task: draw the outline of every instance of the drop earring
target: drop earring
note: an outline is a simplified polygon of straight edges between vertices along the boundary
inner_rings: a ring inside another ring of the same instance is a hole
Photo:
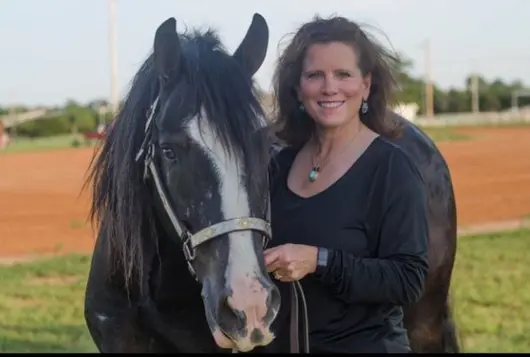
[[[363,99],[362,102],[361,108],[361,112],[363,115],[367,113],[369,108],[368,106],[368,102],[367,101]]]
[[[299,105],[299,109],[302,113],[303,112],[305,111],[305,107],[303,103],[300,103]]]

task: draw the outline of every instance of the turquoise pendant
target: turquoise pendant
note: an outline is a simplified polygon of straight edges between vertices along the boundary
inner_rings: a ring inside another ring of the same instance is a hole
[[[319,169],[318,167],[314,167],[310,172],[308,175],[309,180],[312,182],[314,182],[317,178],[319,173]]]

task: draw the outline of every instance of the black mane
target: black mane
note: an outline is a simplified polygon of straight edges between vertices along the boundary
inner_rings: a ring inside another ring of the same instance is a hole
[[[196,94],[195,102],[204,108],[206,116],[216,129],[216,133],[229,154],[236,150],[243,154],[244,164],[249,171],[260,175],[249,180],[248,184],[253,184],[264,178],[263,163],[267,158],[262,155],[267,153],[258,133],[264,124],[256,118],[266,118],[251,79],[246,76],[237,62],[233,60],[223,47],[215,33],[211,29],[202,33],[195,31],[190,34],[182,34],[181,38],[185,60],[185,65],[190,87],[186,90],[193,90]]]
[[[128,288],[134,280],[142,281],[145,269],[144,248],[156,243],[160,232],[155,225],[155,214],[152,202],[152,193],[143,181],[143,162],[136,162],[135,158],[144,138],[144,129],[147,118],[146,113],[159,93],[159,81],[155,72],[152,53],[142,65],[133,79],[129,93],[113,124],[108,129],[106,139],[102,146],[98,156],[94,156],[90,166],[90,172],[85,185],[91,184],[92,196],[89,218],[98,224],[101,233],[98,238],[105,237],[109,258],[114,269],[124,275],[124,283]],[[265,118],[251,80],[223,48],[216,34],[211,29],[202,32],[194,31],[180,35],[184,59],[184,71],[188,84],[187,93],[195,93],[197,107],[202,107],[228,152],[240,151],[243,155],[247,170],[253,174],[252,180],[247,176],[248,185],[257,185],[266,178],[268,157],[264,137],[258,134],[263,125],[258,118]],[[174,94],[169,100],[178,100]],[[140,290],[144,284],[139,284]]]

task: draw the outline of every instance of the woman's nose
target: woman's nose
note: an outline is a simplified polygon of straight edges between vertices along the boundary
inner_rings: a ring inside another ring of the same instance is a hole
[[[338,92],[338,88],[336,79],[332,76],[326,76],[324,79],[322,88],[322,92],[324,95],[328,95],[328,96],[336,94]]]

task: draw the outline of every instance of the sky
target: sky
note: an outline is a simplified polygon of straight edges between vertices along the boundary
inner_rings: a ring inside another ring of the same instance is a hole
[[[229,51],[235,50],[245,34],[255,12],[259,13],[269,22],[270,40],[266,60],[256,75],[259,85],[266,90],[270,90],[270,81],[281,40],[315,15],[327,16],[337,14],[369,26],[369,31],[389,47],[406,55],[414,62],[413,75],[425,74],[425,52],[420,45],[428,38],[431,44],[432,76],[435,83],[445,89],[451,86],[462,87],[466,76],[473,70],[491,80],[497,77],[510,81],[518,79],[530,85],[530,20],[530,0],[451,0],[437,1],[413,0],[223,0],[117,0],[118,83],[120,96],[124,96],[135,73],[151,50],[155,31],[159,24],[170,17],[176,17],[178,30],[194,26],[215,28]],[[62,105],[69,99],[84,103],[96,99],[105,99],[110,97],[109,21],[108,0],[0,0],[0,106],[16,104],[32,105]]]

